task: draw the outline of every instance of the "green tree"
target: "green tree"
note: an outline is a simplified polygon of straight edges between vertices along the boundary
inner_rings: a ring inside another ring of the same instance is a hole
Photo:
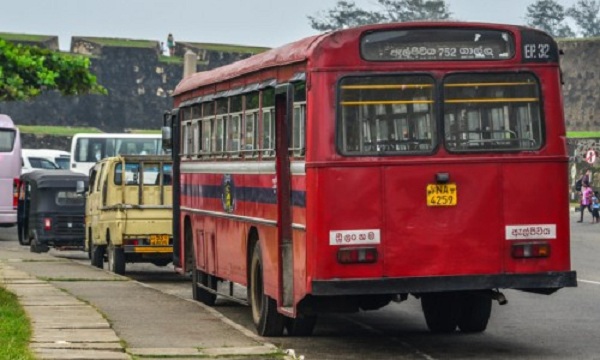
[[[58,90],[64,95],[77,95],[90,93],[107,94],[106,89],[97,83],[96,77],[90,71],[90,60],[86,57],[60,53],[51,50],[14,44],[0,39],[0,101],[26,100],[36,96],[47,90]]]
[[[321,31],[325,31],[334,30],[374,23],[400,22],[424,20],[443,20],[451,18],[451,13],[448,6],[444,0],[376,0],[381,10],[382,11],[368,11],[357,7],[353,1],[338,0],[334,8],[321,12],[314,16],[308,16],[312,28]]]
[[[446,20],[451,18],[451,13],[448,6],[445,2],[445,0],[404,0],[400,1],[390,0],[377,0],[380,5],[384,10],[386,15],[385,18],[390,22],[403,22],[423,20]]]
[[[309,21],[312,28],[319,31],[327,31],[340,29],[375,23],[379,23],[383,21],[383,17],[377,13],[367,11],[357,8],[353,1],[349,1],[339,0],[335,7],[324,12],[320,12],[313,16],[308,16]]]
[[[577,25],[581,30],[582,35],[585,37],[591,37],[600,35],[600,19],[599,15],[600,11],[600,2],[593,0],[579,0],[576,4],[567,10],[567,15],[574,19]]]
[[[574,37],[575,34],[568,25],[564,23],[566,16],[565,8],[554,0],[538,0],[528,6],[526,16],[527,24],[531,26],[544,31],[555,37]]]

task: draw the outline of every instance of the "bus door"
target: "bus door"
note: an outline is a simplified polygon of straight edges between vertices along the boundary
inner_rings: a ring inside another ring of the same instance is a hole
[[[289,307],[293,305],[293,259],[292,226],[291,176],[289,152],[289,148],[293,109],[293,86],[290,84],[283,84],[276,87],[275,96],[275,113],[276,119],[275,123],[276,141],[276,168],[278,220],[277,218],[278,234],[277,242],[279,249],[279,276],[281,280],[280,292],[282,301],[280,306]]]

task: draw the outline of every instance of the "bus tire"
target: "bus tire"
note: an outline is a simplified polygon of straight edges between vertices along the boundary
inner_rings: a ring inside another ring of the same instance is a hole
[[[109,242],[108,249],[108,267],[110,271],[116,274],[123,275],[125,274],[125,270],[126,266],[124,250],[123,247],[117,246]]]
[[[253,321],[257,330],[257,333],[261,336],[282,336],[285,323],[285,317],[277,312],[277,305],[276,301],[268,296],[264,293],[263,266],[260,245],[260,241],[258,241],[255,246],[252,254],[250,268],[250,299]]]
[[[450,333],[456,331],[459,315],[459,298],[457,294],[452,292],[448,292],[444,293],[437,293],[423,294],[421,297],[421,303],[427,325],[430,331],[437,333]]]
[[[104,265],[104,263],[105,247],[103,246],[90,244],[91,250],[91,265],[100,269],[103,269]]]
[[[461,331],[467,333],[476,333],[485,331],[491,314],[491,309],[492,301],[491,297],[477,294],[467,293],[462,296],[460,306],[461,309],[458,321],[458,326]]]
[[[209,306],[214,306],[216,302],[216,294],[210,292],[205,289],[201,286],[199,284],[212,289],[216,291],[216,281],[214,277],[196,268],[196,256],[194,251],[192,257],[193,261],[192,270],[192,291],[193,299],[202,303]]]
[[[289,336],[308,336],[312,335],[315,326],[317,321],[317,315],[301,315],[295,318],[291,318],[289,317],[285,319],[285,328]]]

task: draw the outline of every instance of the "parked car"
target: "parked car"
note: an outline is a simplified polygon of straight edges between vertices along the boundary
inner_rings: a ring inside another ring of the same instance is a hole
[[[19,184],[19,179],[21,172],[21,147],[20,134],[19,130],[8,115],[0,114],[0,227],[13,227],[17,222],[16,208],[17,206],[17,191]]]
[[[21,174],[25,174],[37,169],[56,170],[61,168],[55,161],[56,156],[51,152],[57,150],[41,149],[22,149],[21,153],[22,161],[22,165]],[[64,153],[68,154],[67,152]]]
[[[172,233],[172,161],[169,156],[159,155],[124,155],[104,159],[95,164],[90,173],[90,183],[86,205],[86,246],[92,265],[102,269],[107,258],[109,270],[118,274],[124,274],[126,263],[147,262],[163,267],[172,261],[173,242]]]
[[[18,240],[21,245],[30,245],[31,252],[47,252],[51,246],[58,249],[84,249],[85,229],[84,219],[85,213],[85,198],[84,193],[87,188],[88,176],[66,170],[35,170],[21,176],[17,209],[18,231]]]

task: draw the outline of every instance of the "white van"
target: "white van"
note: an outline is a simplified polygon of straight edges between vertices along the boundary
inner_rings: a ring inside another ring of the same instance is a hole
[[[70,153],[66,151],[50,149],[22,149],[22,175],[37,169],[69,169]]]
[[[21,170],[21,148],[20,133],[9,116],[0,114],[0,212],[0,227],[7,227],[14,226],[17,222],[17,209],[19,181]]]
[[[98,161],[107,157],[111,157],[119,155],[159,155],[163,153],[162,148],[162,134],[156,134],[113,133],[79,133],[72,138],[70,166],[71,171],[88,174],[90,170]]]

